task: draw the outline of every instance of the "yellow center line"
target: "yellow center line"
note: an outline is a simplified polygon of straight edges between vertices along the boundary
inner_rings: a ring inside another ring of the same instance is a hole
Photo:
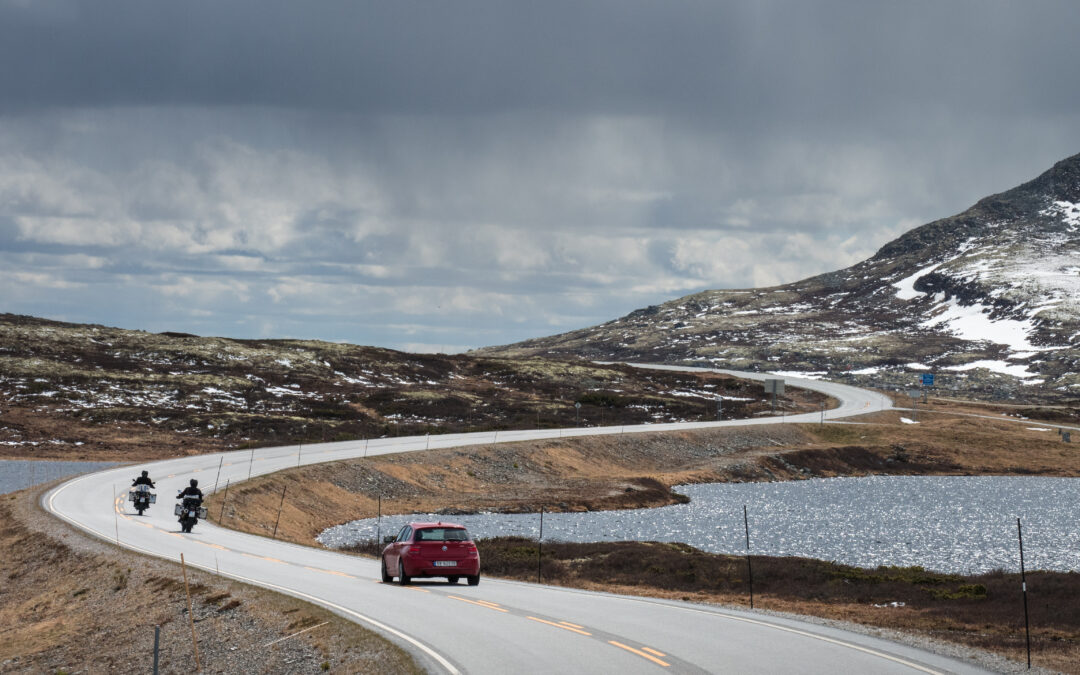
[[[405,586],[406,589],[409,590],[413,591],[426,593],[430,593],[430,591],[412,586]]]
[[[198,543],[202,545],[220,550],[228,550],[226,547],[216,544],[204,542],[199,541]]]
[[[466,599],[458,596],[448,595],[448,598],[472,604],[497,611],[508,613],[508,610],[486,603]]]
[[[340,576],[348,578],[357,578],[353,576],[339,571],[303,566],[307,569],[312,571]]]
[[[615,641],[609,640],[608,643],[645,658],[661,666],[666,667],[670,666],[670,664],[645,652]]]
[[[252,558],[284,564],[283,561],[274,558],[262,556],[246,553],[242,553],[242,555]]]
[[[538,622],[587,636],[591,636],[592,634],[586,631],[575,628],[558,623],[530,616],[525,618]]]
[[[497,603],[495,603],[488,601],[482,600],[478,600],[474,602],[480,604],[494,608],[498,608],[502,607]]]
[[[165,533],[171,536],[172,536],[183,539],[183,538],[180,534],[172,532],[168,532],[166,531]]]
[[[146,523],[140,522],[136,522],[136,524],[145,527],[152,529],[156,529],[153,525]]]
[[[203,470],[199,468],[195,468],[194,470],[193,468],[193,472],[200,472]]]
[[[580,629],[584,628],[583,626],[575,624],[565,621],[558,622],[562,625]]]
[[[642,651],[648,652],[657,656],[663,657],[667,655],[666,654],[648,647],[642,647]]]
[[[171,474],[167,476],[167,478],[171,478],[175,477],[175,474]]]
[[[234,464],[230,462],[231,463],[225,463],[224,466],[231,466]]]

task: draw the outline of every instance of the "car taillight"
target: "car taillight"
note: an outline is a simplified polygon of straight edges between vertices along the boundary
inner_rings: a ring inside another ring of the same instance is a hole
[[[466,545],[466,550],[469,552],[476,552],[477,548],[475,544],[469,541]]]
[[[409,553],[419,553],[421,549],[420,548],[419,546],[410,546],[408,550]]]

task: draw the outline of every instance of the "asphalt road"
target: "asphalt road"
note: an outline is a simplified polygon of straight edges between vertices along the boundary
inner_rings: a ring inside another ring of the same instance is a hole
[[[976,673],[984,671],[966,664],[892,642],[802,622],[703,605],[588,592],[486,578],[476,587],[421,580],[408,587],[380,583],[379,562],[243,534],[200,521],[192,534],[181,534],[172,510],[174,495],[196,477],[205,489],[296,466],[363,456],[486,443],[573,436],[772,423],[819,422],[822,412],[784,417],[720,422],[428,436],[267,448],[181,458],[85,475],[57,487],[42,497],[46,509],[78,528],[131,549],[187,564],[312,601],[380,632],[409,649],[430,672],[467,673],[721,673]],[[828,420],[892,407],[889,399],[879,394],[838,384],[785,378],[788,384],[820,390],[841,401],[839,407],[823,412]],[[156,481],[158,501],[143,517],[136,515],[125,500],[130,481],[145,467]],[[759,379],[765,375],[738,373]]]

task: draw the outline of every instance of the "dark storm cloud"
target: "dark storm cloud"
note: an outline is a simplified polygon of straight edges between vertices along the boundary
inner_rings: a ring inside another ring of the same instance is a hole
[[[384,113],[437,114],[524,110],[735,117],[741,121],[832,126],[862,115],[888,115],[894,105],[910,110],[956,101],[1003,111],[1034,109],[1047,113],[1075,108],[1080,94],[1045,66],[1069,64],[1080,20],[1072,2],[869,3],[865,2],[648,2],[625,0],[602,2],[217,2],[63,2],[46,0],[0,4],[0,84],[4,108],[99,105],[262,105]]]

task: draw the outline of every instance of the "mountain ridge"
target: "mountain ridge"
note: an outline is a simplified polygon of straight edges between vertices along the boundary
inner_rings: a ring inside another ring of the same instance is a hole
[[[708,290],[638,310],[604,324],[544,338],[477,350],[481,354],[508,356],[573,356],[603,360],[655,361],[822,375],[863,384],[904,386],[912,384],[915,371],[942,373],[950,388],[996,398],[1080,399],[1078,330],[1080,326],[1080,154],[1063,159],[1041,175],[1007,191],[985,197],[961,213],[927,223],[882,246],[873,256],[853,266],[783,285],[754,289]]]

